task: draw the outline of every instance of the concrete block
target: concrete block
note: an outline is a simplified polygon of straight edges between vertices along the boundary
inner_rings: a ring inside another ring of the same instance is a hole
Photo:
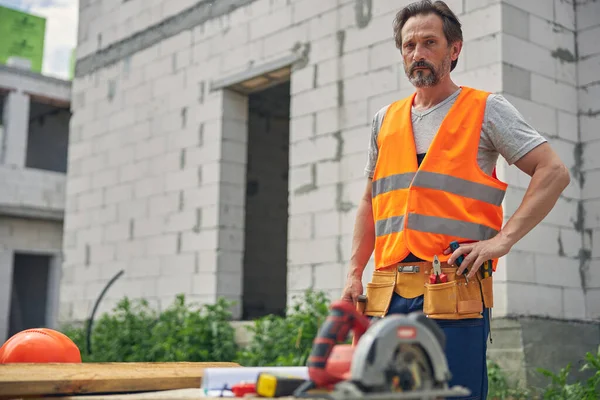
[[[290,191],[294,192],[310,190],[316,188],[316,167],[313,163],[300,166],[296,167],[290,169],[289,185]]]
[[[591,85],[579,91],[579,103],[580,113],[585,114],[591,117],[592,116],[598,117],[600,110],[600,85]]]
[[[118,218],[121,220],[138,218],[145,217],[149,215],[148,210],[148,201],[145,199],[136,198],[136,199],[124,201],[116,205]]]
[[[600,318],[600,289],[593,289],[586,291],[586,305],[587,317],[592,319],[596,319]]]
[[[312,18],[320,14],[322,14],[332,9],[336,8],[336,4],[327,2],[320,2],[316,3],[311,0],[298,0],[293,3],[291,7],[293,17],[292,22],[295,24]]]
[[[165,231],[166,221],[166,215],[160,215],[158,216],[153,216],[149,218],[145,218],[137,219],[133,221],[133,237],[138,238],[143,238],[155,236],[161,234]]]
[[[133,197],[134,189],[131,185],[126,183],[111,187],[105,188],[104,203],[105,205],[109,205],[121,203],[121,202],[131,200]]]
[[[315,134],[318,135],[336,132],[340,130],[340,121],[338,117],[339,111],[337,107],[336,108],[332,108],[321,110],[316,113],[316,127]]]
[[[80,243],[91,244],[99,244],[103,242],[103,226],[92,226],[92,227],[85,229],[78,230],[78,235]]]
[[[558,121],[558,136],[570,142],[578,142],[578,133],[579,129],[578,124],[579,123],[577,115],[562,111],[557,111]]]
[[[357,50],[385,41],[389,41],[393,40],[393,34],[392,23],[395,16],[395,12],[390,12],[380,16],[372,18],[369,24],[364,28],[352,27],[347,30],[344,45],[344,53],[348,53]]]
[[[161,259],[157,257],[151,257],[149,258],[137,258],[128,263],[127,274],[130,277],[142,278],[147,277],[157,277],[161,275]],[[156,295],[155,288],[152,296]]]
[[[198,188],[186,190],[184,192],[184,202],[185,208],[195,208],[210,205],[218,204],[219,200],[219,191],[220,187],[216,184],[209,185],[204,185]]]
[[[505,0],[505,2],[519,8],[532,14],[548,21],[554,21],[554,1],[538,0],[533,0],[529,2],[524,3],[517,0]]]
[[[167,192],[171,192],[183,190],[198,187],[203,177],[201,173],[202,169],[198,167],[192,167],[190,168],[186,168],[182,170],[172,172],[167,175],[165,181],[165,188]]]
[[[546,225],[542,223],[534,228],[529,233],[513,246],[513,249],[534,253],[555,256],[559,256],[559,240],[562,240],[561,234],[559,228]],[[572,253],[572,250],[564,248],[563,251]]]
[[[531,74],[531,97],[534,102],[547,105],[573,114],[577,113],[577,105],[578,95],[576,87],[560,83],[555,80],[535,74]]]
[[[319,186],[324,186],[334,184],[338,182],[340,174],[340,162],[330,162],[326,161],[316,164],[316,184]]]
[[[285,7],[271,13],[251,20],[249,28],[249,40],[255,40],[284,29],[292,25],[292,13],[296,11],[291,7]]]
[[[344,264],[336,263],[329,263],[325,264],[318,264],[314,266],[314,289],[318,290],[335,289],[340,290],[343,286],[343,278],[345,274],[345,270],[346,266]]]
[[[313,237],[313,225],[315,222],[312,214],[301,214],[299,215],[290,215],[288,223],[288,239],[291,241],[300,241],[309,239]]]
[[[316,114],[308,114],[306,115],[292,118],[290,121],[290,143],[296,143],[313,137],[316,124]],[[324,133],[331,133],[329,132],[321,132]]]
[[[504,257],[506,262],[504,268],[498,268],[497,273],[495,276],[497,280],[533,284],[537,284],[536,275],[537,267],[535,255],[532,253],[513,249]]]
[[[374,96],[392,91],[398,89],[398,73],[396,65],[374,71],[373,71],[365,75],[359,75],[349,79],[344,82],[344,102],[347,103],[362,100],[366,97]]]
[[[591,232],[591,256],[591,257],[596,259],[600,257],[600,229],[596,228]],[[590,234],[588,233],[587,233],[589,237]]]
[[[336,262],[338,258],[337,247],[337,238],[333,237],[321,238],[317,240],[299,241],[290,242],[288,248],[288,254],[289,264],[294,265],[299,265]]]
[[[313,286],[313,267],[310,265],[288,265],[287,282],[287,287],[288,293],[296,291],[303,291]],[[288,303],[289,305],[289,298]]]
[[[241,298],[241,294],[243,290],[243,277],[241,273],[233,273],[221,272],[217,274],[217,296],[221,296],[231,298],[239,304]]]
[[[483,67],[454,74],[455,79],[462,85],[467,86],[474,87],[491,92],[500,92],[502,89],[502,65],[499,63],[493,64]],[[412,91],[407,90],[410,94]]]
[[[92,244],[89,251],[90,257],[90,263],[92,264],[109,262],[115,260],[116,250],[115,245],[109,244]]]
[[[583,202],[586,214],[586,218],[584,220],[585,229],[591,229],[600,228],[600,200],[587,200]]]
[[[368,102],[365,100],[360,100],[358,101],[344,104],[339,110],[338,116],[340,130],[344,130],[362,126],[369,123],[371,117],[368,115]]]
[[[594,170],[596,169],[600,169],[600,160],[597,156],[600,150],[600,141],[591,141],[593,142],[586,143],[583,147],[583,152],[582,157],[583,163],[582,167],[584,171]]]
[[[342,67],[342,78],[346,79],[353,76],[366,73],[369,71],[369,63],[371,62],[369,57],[371,53],[373,48],[363,48],[351,52],[347,52],[343,54],[341,59]]]
[[[600,77],[598,75],[598,71],[600,71],[600,54],[599,54],[582,59],[577,62],[578,82],[580,86],[586,86],[596,82],[600,81]]]
[[[320,110],[338,106],[338,84],[332,84],[325,86],[319,88],[292,96],[290,105],[291,111],[291,115],[293,118],[316,112]]]
[[[132,240],[134,241],[120,242],[116,244],[116,260],[127,261],[140,258],[144,258],[147,253],[147,244],[145,240]]]
[[[558,57],[567,62],[575,62],[575,35],[573,31],[559,27],[552,22],[534,15],[530,15],[529,22],[529,37],[530,41],[555,52],[555,57]]]
[[[323,37],[331,35],[336,33],[336,29],[338,29],[338,17],[340,13],[340,8],[335,8],[321,14],[315,16],[305,21],[308,23],[308,32],[309,34],[308,39],[311,41],[319,39]]]
[[[125,240],[129,238],[130,232],[130,224],[127,222],[121,222],[117,223],[106,225],[104,229],[103,240],[108,243],[116,241]]]
[[[314,213],[314,226],[315,238],[326,238],[335,236],[339,235],[340,218],[340,214],[336,211],[327,211],[329,212]]]
[[[157,177],[143,178],[134,183],[133,193],[134,198],[143,198],[152,196],[157,194],[164,193],[165,189],[165,176],[155,176]]]
[[[393,40],[389,40],[391,41],[379,43],[369,47],[369,54],[368,58],[370,70],[376,70],[396,65],[402,63],[402,58],[400,50],[397,49]]]
[[[73,177],[67,180],[66,185],[66,193],[69,197],[78,195],[87,191],[91,190],[91,180],[90,176],[82,176],[80,177]]]
[[[199,213],[197,209],[190,209],[184,211],[172,213],[168,215],[166,219],[165,232],[172,233],[186,231],[194,229],[197,225],[198,221],[198,213]]]
[[[118,171],[115,167],[111,169],[108,169],[101,171],[96,172],[91,176],[92,180],[92,189],[96,190],[97,189],[108,187],[115,185],[119,182],[118,177]]]
[[[577,289],[563,288],[563,302],[564,318],[571,320],[586,320],[586,301],[585,294],[582,289]]]
[[[173,254],[177,253],[179,245],[178,242],[178,234],[163,234],[159,236],[146,238],[147,254],[150,256],[161,256]]]
[[[323,86],[338,82],[341,78],[343,66],[339,58],[333,58],[321,62],[314,66],[316,82],[316,86]]]
[[[558,24],[567,29],[572,31],[575,30],[575,17],[576,11],[572,4],[559,0],[554,0],[554,21]],[[578,3],[578,7],[580,7]]]
[[[227,251],[242,252],[244,249],[244,233],[243,229],[229,228],[220,228],[218,241],[220,250]]]
[[[589,264],[587,269],[585,273],[585,287],[588,289],[595,289],[600,288],[600,259],[596,259],[589,260]],[[600,232],[597,230],[594,232],[600,236]]]
[[[585,176],[585,180],[586,184],[582,188],[582,199],[587,200],[600,199],[600,186],[592,183],[593,182],[600,182],[600,169],[594,169],[596,170],[586,171]]]
[[[600,12],[600,5],[596,2],[582,2],[577,4],[576,11],[577,30],[581,31],[586,30],[595,26],[598,25],[598,16]]]
[[[472,9],[460,18],[463,28],[463,40],[466,42],[478,38],[500,32],[502,28],[502,18],[501,5],[496,3],[495,3],[483,8]]]
[[[163,153],[167,147],[167,142],[166,137],[162,136],[152,138],[147,141],[138,143],[136,146],[134,154],[135,160],[140,160],[142,159],[155,157]]]
[[[362,180],[364,177],[364,168],[366,164],[366,156],[367,152],[366,147],[363,153],[357,153],[349,155],[344,156],[341,161],[340,172],[340,180],[343,182],[358,180]]]
[[[104,201],[103,196],[103,189],[97,189],[95,190],[89,191],[82,194],[78,197],[78,206],[80,210],[84,211],[93,208],[102,206]]]
[[[171,296],[173,297],[179,294],[188,294],[192,292],[193,288],[193,279],[190,279],[190,276],[182,275],[177,276],[164,276],[157,280],[157,292],[159,296]]]
[[[522,114],[525,119],[533,128],[546,135],[551,136],[555,136],[558,134],[556,124],[556,110],[551,107],[523,99],[507,94],[503,96]]]
[[[563,303],[563,289],[559,287],[552,287],[519,283],[511,283],[506,285],[507,313],[515,315],[533,315],[543,317],[560,318],[564,318]]]
[[[290,91],[292,95],[293,95],[309,90],[313,89],[315,87],[316,77],[318,65],[310,65],[303,68],[292,71],[290,83],[291,84]]]
[[[195,232],[183,232],[181,236],[181,251],[184,252],[199,251],[208,250],[213,251],[218,248],[218,239],[219,235],[217,230],[204,230],[197,233]]]
[[[205,295],[210,294],[217,294],[217,274],[210,272],[202,272],[192,275],[192,292]]]
[[[503,93],[510,94],[525,100],[531,100],[531,78],[532,72],[528,71],[524,69],[507,64],[503,64],[502,69],[503,81],[504,85],[503,89]]]
[[[81,159],[81,167],[80,174],[89,174],[103,169],[106,167],[107,159],[106,154],[101,154],[92,156]]]
[[[291,195],[289,200],[290,202],[290,215],[300,214],[314,212],[334,210],[335,209],[336,189],[336,185],[330,185],[332,186],[320,187],[312,191],[300,194]]]
[[[189,276],[195,273],[196,267],[196,254],[192,253],[187,253],[185,254],[169,255],[161,257],[159,261],[160,268],[159,269],[161,276],[178,275],[184,275]]]
[[[530,28],[529,26],[530,14],[523,10],[508,4],[502,4],[501,8],[502,12],[502,31],[510,34],[524,40],[529,40],[529,34]]]
[[[492,34],[469,41],[464,44],[462,57],[467,69],[476,69],[490,64],[494,64],[501,61],[501,46],[500,35],[496,34]]]
[[[555,60],[551,55],[551,51],[519,38],[509,35],[503,35],[502,40],[502,47],[503,61],[510,64],[524,69],[530,71],[534,71],[541,75],[551,78],[555,77]],[[529,57],[522,57],[522,54],[529,54]]]
[[[535,272],[537,283],[548,286],[561,286],[566,288],[581,289],[582,284],[579,269],[579,260],[575,258],[570,258],[536,254],[535,257]],[[571,253],[578,251],[581,245],[580,240],[579,243],[573,243],[576,247]],[[578,238],[581,239],[580,235]]]
[[[580,58],[596,55],[600,53],[600,41],[597,40],[600,34],[600,23],[598,25],[592,28],[580,31],[579,30],[578,37],[578,54]]]

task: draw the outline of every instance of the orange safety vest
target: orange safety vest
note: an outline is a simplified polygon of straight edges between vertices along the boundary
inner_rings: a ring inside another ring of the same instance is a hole
[[[378,136],[379,153],[372,182],[372,207],[375,225],[375,268],[379,269],[398,263],[411,253],[424,260],[432,261],[435,254],[442,261],[446,261],[450,255],[443,255],[444,249],[448,248],[451,241],[470,242],[491,239],[501,230],[503,219],[502,202],[507,188],[507,184],[483,172],[477,164],[478,147],[488,93],[463,86],[461,92],[442,123],[420,166],[418,165],[411,120],[411,108],[416,93],[389,106]],[[493,268],[496,268],[497,260],[493,260]]]

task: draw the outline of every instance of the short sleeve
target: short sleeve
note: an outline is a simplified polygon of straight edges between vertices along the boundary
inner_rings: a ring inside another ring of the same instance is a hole
[[[371,130],[368,146],[367,161],[364,172],[367,177],[372,178],[373,176],[378,156],[378,147],[377,140],[378,134],[380,129],[386,112],[389,105],[378,111],[372,119]]]
[[[497,94],[491,94],[488,98],[486,108],[483,128],[482,126],[481,146],[490,151],[497,151],[506,161],[510,165],[515,163],[530,151],[541,144],[547,141],[543,136],[530,125],[516,108],[505,98],[501,95]]]

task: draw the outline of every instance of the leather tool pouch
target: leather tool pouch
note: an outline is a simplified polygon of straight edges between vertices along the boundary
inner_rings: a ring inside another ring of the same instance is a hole
[[[364,314],[368,316],[381,318],[386,315],[393,294],[396,281],[396,274],[395,270],[389,271],[377,271],[376,269],[373,273],[371,282],[367,283],[365,289],[367,300]]]
[[[450,274],[444,270],[448,277],[448,282],[444,283],[432,284],[426,283],[424,295],[424,312],[428,317],[436,319],[447,319],[456,320],[460,319],[483,318],[482,313],[484,308],[493,308],[493,277],[482,279],[479,273],[467,282],[463,276],[456,276],[454,272]]]

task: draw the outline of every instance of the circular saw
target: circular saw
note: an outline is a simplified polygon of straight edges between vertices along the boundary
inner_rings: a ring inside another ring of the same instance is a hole
[[[330,308],[330,313],[314,341],[312,350],[307,364],[310,381],[295,392],[295,397],[313,397],[337,400],[366,399],[391,399],[395,400],[408,399],[430,399],[449,398],[469,395],[470,391],[462,386],[448,387],[451,376],[444,351],[445,337],[443,332],[436,322],[426,317],[423,313],[417,312],[405,315],[399,314],[390,315],[380,319],[371,320],[356,310],[352,303],[344,301],[333,302]],[[350,330],[354,335],[353,345],[345,343]]]

